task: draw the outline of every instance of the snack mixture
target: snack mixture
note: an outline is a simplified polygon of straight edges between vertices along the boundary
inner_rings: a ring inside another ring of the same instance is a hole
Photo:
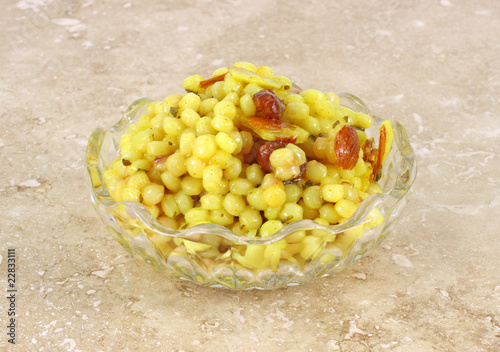
[[[381,125],[378,145],[363,132],[372,124],[371,116],[339,106],[339,97],[334,93],[323,93],[315,89],[300,90],[286,77],[278,75],[269,67],[240,62],[231,67],[219,68],[208,80],[196,74],[182,81],[186,94],[170,95],[163,101],[151,102],[138,122],[128,126],[120,141],[120,157],[110,164],[103,176],[113,200],[141,202],[164,226],[176,229],[191,227],[203,223],[212,223],[226,226],[238,235],[250,237],[264,237],[272,235],[290,222],[308,218],[326,226],[341,223],[350,217],[365,198],[381,189],[377,182],[377,176],[391,148],[393,134],[390,122],[386,121]],[[297,239],[297,243],[302,243],[305,238]]]

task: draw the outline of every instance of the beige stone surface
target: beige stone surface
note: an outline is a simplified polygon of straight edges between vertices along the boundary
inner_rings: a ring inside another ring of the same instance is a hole
[[[500,351],[500,243],[499,239],[500,189],[500,121],[498,116],[500,88],[500,2],[491,0],[357,1],[233,1],[1,0],[0,45],[0,217],[0,290],[7,295],[7,248],[16,248],[16,345],[7,342],[8,299],[0,299],[0,351],[444,351]],[[382,246],[344,272],[303,286],[270,291],[235,292],[207,288],[170,278],[128,255],[110,236],[92,208],[84,181],[83,158],[88,137],[97,126],[111,126],[131,101],[144,96],[159,98],[182,91],[180,81],[193,73],[208,75],[216,68],[238,61],[269,65],[303,87],[357,94],[379,116],[399,120],[406,128],[418,158],[419,172],[413,195],[394,234]]]

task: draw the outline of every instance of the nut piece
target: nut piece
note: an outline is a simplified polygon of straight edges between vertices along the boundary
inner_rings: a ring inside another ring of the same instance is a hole
[[[351,125],[344,125],[339,131],[335,137],[334,146],[335,151],[337,160],[337,165],[343,169],[348,170],[354,168],[359,158],[360,144],[359,138],[354,127]]]

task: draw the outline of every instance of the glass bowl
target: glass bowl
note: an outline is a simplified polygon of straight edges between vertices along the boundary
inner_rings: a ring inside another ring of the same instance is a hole
[[[165,274],[194,282],[201,285],[236,290],[259,289],[274,289],[286,286],[303,284],[321,277],[340,272],[377,247],[396,227],[402,211],[406,204],[417,173],[415,155],[404,128],[399,122],[392,120],[394,139],[392,149],[383,167],[379,183],[383,192],[379,194],[373,194],[363,201],[354,214],[344,223],[326,227],[310,220],[302,220],[289,223],[273,235],[263,238],[243,237],[220,225],[205,223],[187,229],[175,230],[165,227],[139,202],[117,202],[112,199],[105,184],[103,176],[107,166],[120,155],[119,144],[120,138],[129,124],[137,121],[152,99],[144,98],[133,102],[119,121],[109,129],[97,128],[90,137],[86,153],[85,166],[92,204],[107,228],[122,247],[134,256],[148,263]],[[359,98],[347,93],[339,94],[341,105],[370,115],[374,124],[366,130],[367,135],[378,140],[379,128],[383,120],[371,114],[365,104]]]

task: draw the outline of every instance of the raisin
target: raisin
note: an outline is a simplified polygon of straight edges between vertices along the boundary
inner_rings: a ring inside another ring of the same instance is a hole
[[[262,91],[258,92],[253,96],[253,101],[256,107],[257,115],[261,117],[265,117],[272,120],[279,120],[283,114],[285,108],[285,104],[271,91],[267,90]]]

